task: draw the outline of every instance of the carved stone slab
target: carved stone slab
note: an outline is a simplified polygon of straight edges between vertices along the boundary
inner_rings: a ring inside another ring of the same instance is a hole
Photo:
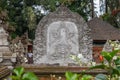
[[[39,23],[36,30],[34,43],[33,48],[33,55],[34,63],[37,64],[45,63],[46,64],[53,64],[58,63],[62,66],[65,66],[69,64],[70,63],[76,63],[70,59],[70,55],[74,55],[83,54],[84,57],[89,61],[93,60],[92,59],[92,40],[90,36],[90,29],[87,24],[83,19],[81,16],[76,13],[71,12],[69,9],[63,6],[61,6],[54,12],[49,14],[42,19]]]

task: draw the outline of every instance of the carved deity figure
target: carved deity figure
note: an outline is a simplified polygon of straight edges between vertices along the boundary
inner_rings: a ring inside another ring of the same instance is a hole
[[[17,63],[19,64],[24,63],[26,58],[24,54],[25,52],[23,43],[22,43],[20,39],[17,45],[15,42],[15,44],[11,44],[10,49],[11,47],[12,52],[16,53],[17,55]]]
[[[55,46],[56,47],[55,50],[57,51],[54,51],[58,54],[61,53],[65,54],[66,53],[70,53],[71,45],[70,45],[68,40],[67,37],[68,35],[69,37],[67,30],[64,28],[63,28],[59,31],[60,37],[60,38]]]
[[[19,52],[18,57],[19,58],[21,63],[22,63],[26,62],[24,60],[24,58],[26,58],[24,54],[24,50],[25,52],[24,47],[24,46],[22,42],[21,41],[20,39],[17,45],[18,47],[18,54]]]
[[[24,47],[21,41],[22,40],[19,40],[18,45],[18,49],[20,53],[24,53]]]

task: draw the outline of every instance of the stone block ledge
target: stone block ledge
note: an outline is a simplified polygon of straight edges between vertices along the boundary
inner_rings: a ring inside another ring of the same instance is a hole
[[[94,75],[101,73],[103,74],[107,74],[107,71],[100,69],[93,69],[95,70],[91,69],[93,70],[89,70],[88,71],[89,67],[82,66],[84,67],[76,66],[49,66],[43,65],[29,64],[23,64],[22,66],[24,67],[26,71],[34,72],[35,74],[40,76],[41,75],[48,75],[53,74],[60,75],[64,75],[66,71],[67,72],[68,71],[78,73],[84,73]]]

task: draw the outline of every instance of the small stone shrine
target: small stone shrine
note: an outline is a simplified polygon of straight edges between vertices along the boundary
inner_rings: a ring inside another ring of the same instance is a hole
[[[88,60],[89,61],[87,62],[92,61],[92,40],[90,36],[90,29],[87,24],[79,14],[71,12],[68,8],[64,6],[60,6],[55,12],[49,14],[42,19],[39,23],[36,30],[34,43],[33,48],[33,55],[34,63],[37,64],[54,64],[58,63],[61,66],[67,66],[71,63],[75,63],[71,58],[70,60],[70,55],[76,55],[81,54],[85,57],[84,58]]]
[[[105,43],[102,51],[110,52],[114,49],[113,48],[110,43],[110,40],[107,40],[106,43]]]
[[[8,35],[2,26],[0,26],[0,65],[11,66],[12,66],[12,63],[16,62],[16,53],[12,53],[12,51],[10,49],[8,39]]]

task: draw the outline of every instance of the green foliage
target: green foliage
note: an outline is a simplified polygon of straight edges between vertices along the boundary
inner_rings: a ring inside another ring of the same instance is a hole
[[[112,13],[106,13],[101,16],[103,20],[109,23],[115,27],[118,27],[116,21],[116,17],[112,15],[110,14]]]
[[[34,33],[36,28],[36,26],[40,20],[45,14],[42,14],[40,10],[36,10],[34,6],[41,6],[44,11],[48,11],[51,12],[55,11],[57,7],[58,7],[62,4],[63,4],[73,11],[78,13],[82,15],[86,21],[88,19],[88,15],[90,11],[90,0],[31,0],[33,1],[29,0],[0,0],[0,11],[6,10],[8,15],[8,21],[10,25],[11,26],[13,26],[11,27],[15,29],[12,31],[10,31],[10,33],[13,39],[15,36],[13,35],[19,35],[19,36],[23,35],[27,30],[29,37],[30,38],[34,39]],[[38,13],[39,11],[39,15]],[[33,37],[31,37],[32,35]]]
[[[118,50],[114,50],[111,52],[106,52],[104,51],[101,53],[104,58],[110,63],[113,59],[113,57],[120,51]]]
[[[33,73],[31,72],[24,72],[24,68],[22,67],[18,67],[14,69],[13,72],[14,75],[10,76],[12,80],[38,80],[37,76]]]
[[[73,12],[77,12],[79,14],[87,21],[88,20],[88,16],[90,16],[91,10],[91,0],[75,0],[68,5],[68,6]]]
[[[14,30],[12,33],[16,34],[14,35],[19,35],[19,36],[23,35],[26,31],[30,32],[28,34],[31,38],[35,38],[33,37],[30,36],[35,36],[34,35],[34,33],[30,33],[31,31],[35,32],[36,25],[37,25],[40,20],[45,14],[42,14],[40,10],[38,11],[33,7],[36,6],[42,6],[43,10],[46,11],[52,12],[56,10],[56,8],[62,4],[63,4],[68,7],[68,8],[74,12],[76,12],[82,16],[86,21],[88,20],[88,16],[90,16],[92,10],[91,5],[91,0],[0,0],[0,12],[4,10],[6,10],[8,15],[8,21],[10,25],[11,26],[15,29]],[[114,26],[118,27],[115,19],[117,19],[109,13],[113,12],[111,11],[119,8],[119,0],[106,0],[108,5],[108,10],[109,8],[111,12],[106,14],[102,16],[104,20],[109,22],[110,23]],[[37,12],[40,12],[39,15]],[[11,32],[10,33],[11,35]]]
[[[81,79],[79,80],[91,80],[93,77],[90,75],[83,75]]]
[[[26,20],[28,27],[29,30],[32,30],[36,28],[36,17],[32,7],[27,7],[25,8],[24,8],[23,12],[24,12],[23,16],[24,20]]]
[[[90,75],[82,75],[70,72],[66,72],[65,74],[66,80],[92,80],[94,78]]]
[[[107,69],[109,67],[107,65],[101,64],[99,65],[98,65],[90,67],[90,69],[100,69],[98,68],[103,69]]]
[[[24,80],[28,79],[26,80],[38,80],[38,78],[31,72],[26,72],[28,73],[24,74],[22,79]]]
[[[119,4],[120,6],[120,1],[118,0],[105,0],[106,2],[105,6],[106,4],[106,13],[103,15],[102,16],[103,20],[107,21],[109,23],[115,27],[120,28],[119,22],[118,18],[120,17],[117,16],[120,9],[120,8]]]
[[[120,4],[119,0],[106,0],[107,4],[108,11],[111,12],[114,10],[119,9],[120,8],[119,4],[120,6]]]
[[[103,20],[108,21],[109,21],[110,17],[111,19],[111,14],[105,13],[107,14],[104,14],[101,16]]]
[[[120,74],[120,65],[119,67],[120,61],[120,57],[118,57],[116,56],[119,51],[120,53],[120,50],[114,50],[110,52],[105,52],[104,50],[101,54],[104,58],[106,62],[99,65],[97,65],[90,68],[93,69],[103,69],[107,71],[108,71],[110,77],[106,76],[108,75],[103,74],[99,74],[96,76],[96,80],[109,80],[107,79],[112,80],[117,80]],[[116,59],[113,58],[116,57]]]
[[[33,6],[34,5],[35,5],[37,0],[30,1],[28,0],[8,0],[10,1],[6,0],[1,0],[0,3],[0,10],[6,10],[7,12],[8,18],[9,16],[8,20],[9,24],[9,29],[12,25],[14,27],[11,27],[15,29],[12,31],[10,29],[10,33],[12,38],[17,37],[15,36],[13,35],[18,35],[20,36],[24,34],[25,32],[31,30],[29,31],[34,30],[35,30],[36,26],[36,17],[35,12]]]
[[[13,32],[11,32],[10,35],[12,39],[14,39],[18,36]]]
[[[49,10],[51,12],[55,11],[58,6],[63,5],[67,6],[68,8],[74,12],[76,12],[82,16],[85,20],[88,20],[88,15],[90,14],[91,10],[91,0],[41,0],[40,2],[42,6],[43,4],[43,8],[45,8],[45,10]]]
[[[70,72],[66,72],[65,75],[66,76],[66,80],[79,80],[79,75],[75,73]]]
[[[0,0],[0,12],[6,8],[7,6],[7,1],[5,0]]]
[[[115,65],[118,65],[119,67],[120,63],[120,57],[118,55],[118,57],[115,61],[114,59]]]
[[[21,77],[24,71],[24,68],[20,67],[17,68],[12,71],[16,74],[17,77],[18,75],[18,78],[22,78]]]

